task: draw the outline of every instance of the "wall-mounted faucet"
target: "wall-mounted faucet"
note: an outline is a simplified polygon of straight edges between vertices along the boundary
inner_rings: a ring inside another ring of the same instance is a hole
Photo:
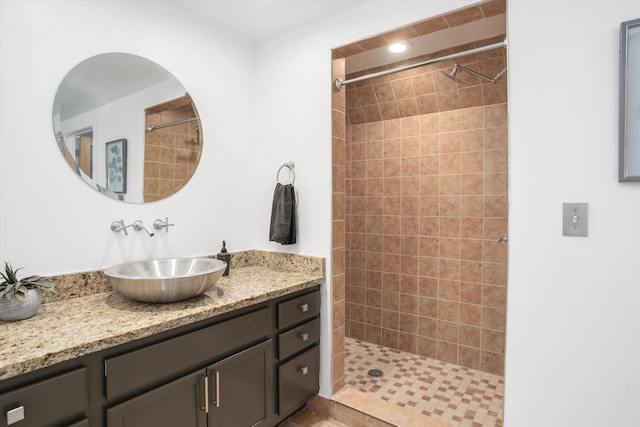
[[[175,226],[175,224],[170,224],[167,217],[166,216],[164,220],[160,219],[156,219],[153,224],[154,228],[157,230],[161,230],[164,228],[166,233],[168,233],[168,228],[171,226]]]
[[[136,220],[133,224],[133,226],[134,230],[138,231],[143,230],[150,236],[148,237],[153,237],[156,233],[149,227],[140,220]]]
[[[126,229],[133,226],[135,224],[125,225],[124,219],[122,219],[118,221],[114,221],[111,225],[110,229],[114,232],[124,231],[124,234],[128,236],[128,233]]]

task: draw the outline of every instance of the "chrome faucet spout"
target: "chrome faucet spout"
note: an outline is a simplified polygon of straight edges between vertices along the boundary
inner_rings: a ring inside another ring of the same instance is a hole
[[[150,236],[148,237],[153,237],[156,233],[149,227],[140,220],[136,220],[133,224],[133,226],[134,230],[138,231],[143,230]]]

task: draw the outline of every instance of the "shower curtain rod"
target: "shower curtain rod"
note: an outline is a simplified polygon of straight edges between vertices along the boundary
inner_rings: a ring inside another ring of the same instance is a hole
[[[199,117],[196,117],[192,118],[184,119],[164,124],[156,125],[152,125],[148,126],[147,130],[150,132],[154,131],[153,130],[162,128],[176,125],[186,123],[197,120],[199,120]]]
[[[342,81],[339,79],[335,79],[334,84],[339,91],[344,85],[370,79],[383,76],[390,74],[415,68],[434,63],[456,58],[467,55],[481,52],[501,47],[506,47],[507,43],[506,39],[503,41],[475,48],[470,49],[456,53],[430,59],[416,63],[404,65],[399,67],[374,73]]]

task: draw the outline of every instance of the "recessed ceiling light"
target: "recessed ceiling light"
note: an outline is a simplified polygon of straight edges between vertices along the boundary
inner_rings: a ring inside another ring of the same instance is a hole
[[[410,43],[405,41],[406,42],[402,42],[391,44],[393,45],[388,46],[388,50],[393,53],[400,53],[405,51],[410,47]]]

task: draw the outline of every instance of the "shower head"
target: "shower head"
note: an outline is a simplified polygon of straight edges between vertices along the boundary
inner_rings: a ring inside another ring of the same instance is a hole
[[[441,70],[438,71],[444,76],[450,79],[455,82],[459,83],[460,84],[465,84],[465,83],[456,77],[457,72],[461,69],[460,68],[458,64],[456,64],[451,72],[452,73],[447,73]]]
[[[487,81],[492,83],[496,83],[502,76],[507,70],[507,67],[505,67],[492,78],[479,73],[475,71],[465,67],[458,64],[455,64],[454,68],[450,74],[440,71],[443,75],[454,81],[458,83],[464,84],[464,82],[460,80],[455,75],[460,71],[466,72]]]

